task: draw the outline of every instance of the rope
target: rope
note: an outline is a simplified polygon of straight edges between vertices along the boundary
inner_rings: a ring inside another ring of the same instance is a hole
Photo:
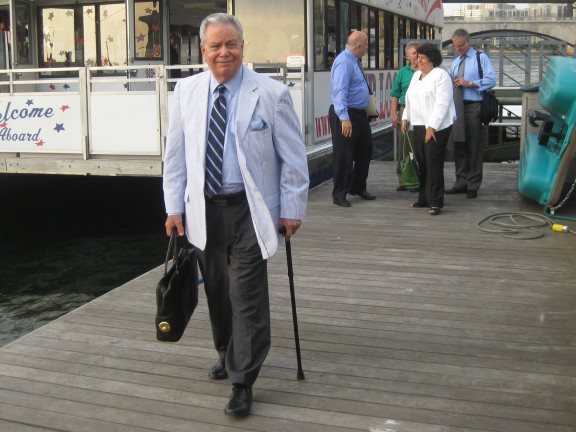
[[[569,230],[560,225],[555,224],[553,220],[543,215],[532,213],[497,213],[483,219],[477,224],[477,228],[484,232],[497,234],[504,237],[513,239],[524,240],[538,239],[545,235],[543,228],[548,228],[561,232],[569,232],[576,235],[575,231]],[[501,228],[495,229],[484,228],[482,224],[488,223]],[[556,227],[560,227],[558,230]]]

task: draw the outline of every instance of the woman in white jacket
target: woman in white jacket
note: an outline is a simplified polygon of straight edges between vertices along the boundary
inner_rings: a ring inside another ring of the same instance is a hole
[[[426,43],[417,47],[419,71],[415,72],[406,94],[406,104],[402,119],[402,131],[405,132],[410,128],[414,131],[414,137],[413,148],[419,165],[421,185],[418,200],[410,206],[414,207],[429,207],[429,215],[438,215],[444,204],[444,163],[447,144],[456,114],[453,99],[453,85],[449,73],[439,67],[442,62],[442,54],[434,44]]]

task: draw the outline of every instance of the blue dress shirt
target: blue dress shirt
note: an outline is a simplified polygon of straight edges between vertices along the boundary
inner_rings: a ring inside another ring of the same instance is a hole
[[[363,73],[358,63],[358,58],[349,49],[345,49],[336,58],[332,66],[330,80],[330,95],[335,112],[341,121],[345,120],[349,120],[348,108],[353,108],[362,110],[368,106],[369,98],[369,89]]]
[[[234,128],[238,103],[238,99],[239,91],[242,80],[242,68],[239,73],[231,80],[225,83],[226,90],[224,94],[227,104],[226,115],[227,113],[227,123],[224,146],[222,180],[222,189],[218,195],[224,195],[239,192],[245,189],[238,160],[238,158]],[[218,96],[216,89],[219,84],[216,79],[212,76],[210,80],[210,102],[208,108],[207,123],[209,123],[212,107]]]
[[[478,71],[477,52],[474,48],[470,48],[467,53],[463,55],[464,59],[461,57],[456,58],[451,64],[450,73],[454,81],[458,76],[458,69],[461,61],[465,61],[464,70],[464,79],[473,83],[480,88],[463,87],[463,99],[467,101],[482,101],[482,91],[488,90],[492,88],[496,85],[496,78],[493,66],[487,55],[481,52],[480,59],[483,73],[483,77],[481,80]]]

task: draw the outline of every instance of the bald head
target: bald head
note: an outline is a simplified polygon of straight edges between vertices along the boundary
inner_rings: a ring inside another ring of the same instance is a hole
[[[368,46],[368,37],[364,32],[360,31],[354,31],[348,36],[346,47],[355,54],[357,58],[361,58],[364,54]]]

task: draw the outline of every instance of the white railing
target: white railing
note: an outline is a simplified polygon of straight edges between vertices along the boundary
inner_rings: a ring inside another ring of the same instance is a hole
[[[207,65],[179,66],[147,65],[113,67],[0,70],[0,171],[42,173],[117,175],[161,175],[169,108],[172,98],[172,91],[179,78],[174,77],[175,70],[183,77],[204,71]],[[285,67],[279,72],[266,73],[291,86],[291,93],[302,120],[305,113],[303,102],[304,72],[287,71]]]

